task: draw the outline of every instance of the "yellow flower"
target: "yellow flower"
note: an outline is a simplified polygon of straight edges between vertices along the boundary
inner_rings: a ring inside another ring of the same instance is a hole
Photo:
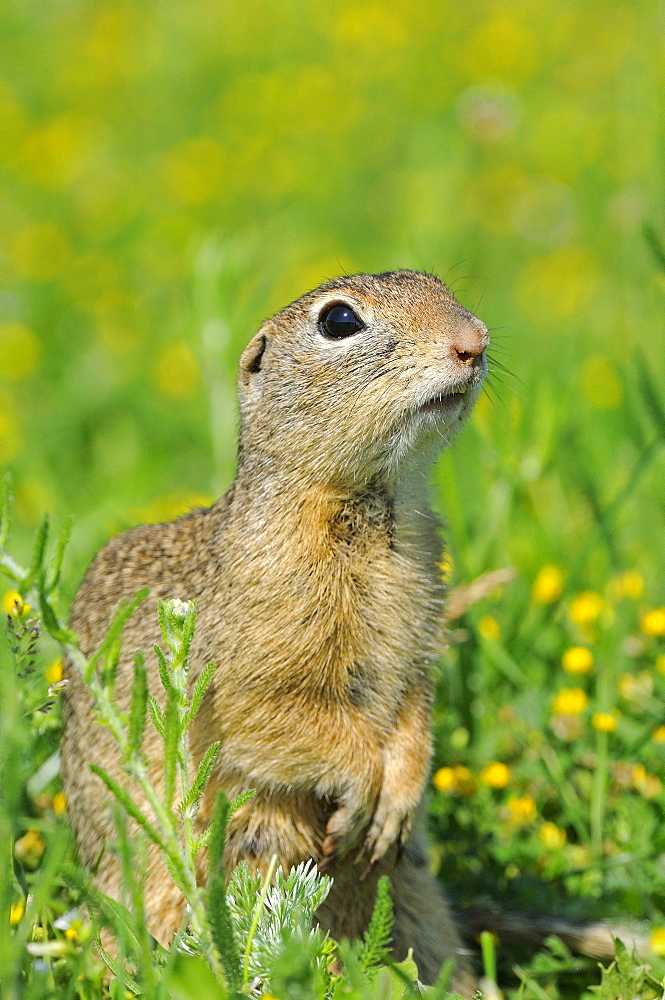
[[[653,732],[652,737],[653,741],[660,744],[665,744],[665,725],[657,727]]]
[[[519,797],[510,797],[507,803],[507,807],[509,812],[511,821],[517,825],[525,825],[534,821],[537,814],[536,804],[532,797],[526,795]]]
[[[441,767],[434,775],[432,780],[436,789],[443,792],[447,792],[452,790],[454,783],[454,772],[452,767]]]
[[[10,926],[16,926],[20,921],[23,915],[25,908],[23,901],[11,905],[10,910]]]
[[[466,767],[462,765],[456,765],[453,767],[444,767],[438,770],[433,777],[433,784],[439,791],[466,796],[473,794],[477,788],[477,780],[471,771]]]
[[[533,584],[532,595],[534,602],[540,604],[548,604],[556,602],[560,597],[563,591],[563,577],[559,568],[551,563],[542,567],[539,571]]]
[[[27,614],[30,610],[30,605],[23,604],[21,596],[17,591],[10,591],[3,596],[1,604],[3,612],[7,615],[22,615]]]
[[[585,692],[580,688],[563,688],[558,693],[555,698],[552,706],[552,710],[555,715],[576,715],[581,713],[586,709],[588,702],[588,698]]]
[[[644,634],[655,637],[661,637],[665,636],[665,606],[653,609],[643,614],[640,621],[640,629]]]
[[[480,779],[482,783],[492,788],[500,789],[504,788],[508,785],[510,778],[510,772],[508,767],[503,763],[496,761],[492,761],[483,768],[480,773]]]
[[[584,591],[577,595],[571,602],[569,610],[569,615],[574,622],[579,625],[589,625],[596,621],[604,607],[604,602],[602,597],[597,593],[593,591]]]
[[[665,927],[655,927],[652,932],[650,939],[650,946],[653,952],[660,956],[665,956]]]
[[[454,562],[451,553],[447,551],[445,551],[439,563],[439,569],[441,577],[445,582],[449,581],[452,576],[454,566]]]
[[[660,674],[665,675],[665,654],[660,654],[662,655],[657,656],[655,662],[655,668]]]
[[[59,792],[54,795],[52,802],[52,806],[53,810],[58,817],[63,815],[65,811],[67,803],[66,797],[63,792]]]
[[[585,674],[592,670],[594,660],[593,655],[588,648],[580,646],[575,646],[570,648],[563,654],[562,661],[563,669],[570,674]]]
[[[560,849],[567,843],[567,836],[565,831],[552,822],[546,821],[541,826],[539,830],[539,838],[546,847],[552,850]]]
[[[498,639],[500,636],[500,628],[499,624],[495,618],[489,615],[483,615],[478,622],[478,631],[484,639]]]
[[[61,682],[63,675],[63,668],[62,659],[58,657],[45,671],[45,678],[49,684],[55,684]]]
[[[643,765],[637,764],[633,766],[632,772],[633,784],[636,790],[645,798],[650,799],[659,794],[662,789],[662,782],[658,777],[647,772]]]
[[[618,724],[618,720],[616,714],[604,712],[597,712],[592,715],[591,724],[594,729],[600,732],[610,733],[616,731]]]
[[[32,871],[37,868],[45,849],[45,841],[41,834],[36,829],[31,829],[15,842],[14,852],[17,859],[24,867]]]

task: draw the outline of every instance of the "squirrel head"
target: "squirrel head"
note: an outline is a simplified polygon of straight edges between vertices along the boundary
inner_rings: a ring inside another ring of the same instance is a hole
[[[376,275],[360,274],[331,280],[294,302],[266,322],[246,347],[240,362],[240,463],[270,468],[281,474],[343,487],[357,485],[382,476],[390,479],[413,453],[427,461],[449,443],[471,411],[487,369],[485,351],[489,342],[486,326],[458,302],[448,288],[434,275],[405,270]]]

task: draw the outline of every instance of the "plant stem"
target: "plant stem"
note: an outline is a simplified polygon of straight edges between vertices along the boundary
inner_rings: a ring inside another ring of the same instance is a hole
[[[277,854],[273,854],[270,860],[261,889],[260,893],[255,906],[245,948],[242,990],[246,993],[248,988],[249,980],[249,964],[253,942],[264,905],[267,894],[278,860]]]

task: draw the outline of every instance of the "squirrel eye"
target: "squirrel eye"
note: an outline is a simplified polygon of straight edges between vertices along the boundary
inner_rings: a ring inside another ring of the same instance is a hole
[[[364,329],[364,324],[349,306],[341,304],[336,304],[324,311],[320,316],[319,323],[322,332],[326,337],[334,339],[341,339],[352,335],[360,330]]]

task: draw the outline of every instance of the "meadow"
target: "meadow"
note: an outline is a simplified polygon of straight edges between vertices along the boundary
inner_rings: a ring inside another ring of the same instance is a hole
[[[62,619],[92,554],[113,534],[135,524],[168,519],[217,498],[233,479],[236,439],[235,376],[239,354],[264,317],[337,273],[412,267],[437,273],[491,328],[490,375],[473,419],[433,472],[433,503],[445,522],[451,555],[442,569],[454,589],[504,567],[515,574],[451,621],[451,645],[442,653],[435,713],[436,752],[430,795],[431,863],[457,910],[484,912],[470,940],[478,967],[512,999],[662,996],[665,971],[665,232],[662,123],[665,13],[660,2],[504,0],[309,3],[223,0],[26,0],[0,9],[0,467],[10,472],[16,508],[6,549],[20,565],[30,565],[32,539],[44,511],[57,529],[74,519],[51,620]],[[66,803],[57,782],[59,649],[45,621],[33,656],[33,609],[17,613],[15,580],[0,577],[0,599],[14,639],[1,645],[0,836],[4,849],[0,898],[11,933],[0,935],[0,978],[5,996],[98,998],[107,989],[71,870],[75,853],[66,836]],[[623,955],[602,981],[597,961],[555,941],[514,941],[499,928],[480,953],[476,932],[492,928],[491,912],[570,921],[610,921],[633,928],[642,953]],[[289,980],[281,966],[281,1000],[332,988]],[[145,966],[141,995],[157,996]],[[355,980],[344,995],[370,996]],[[169,993],[186,997],[181,977]]]

